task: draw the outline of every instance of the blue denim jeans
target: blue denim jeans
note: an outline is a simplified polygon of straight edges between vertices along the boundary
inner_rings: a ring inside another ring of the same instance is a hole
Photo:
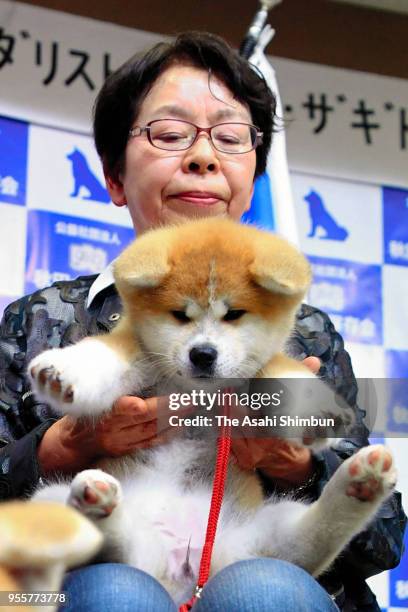
[[[287,562],[274,559],[264,558],[237,562],[225,568],[208,581],[202,593],[202,598],[194,605],[194,612],[334,612],[339,610],[324,589],[307,573],[300,568]],[[92,565],[77,569],[67,575],[62,589],[69,594],[69,604],[60,609],[67,612],[176,612],[177,608],[167,591],[153,578],[144,572],[123,564],[108,563]]]

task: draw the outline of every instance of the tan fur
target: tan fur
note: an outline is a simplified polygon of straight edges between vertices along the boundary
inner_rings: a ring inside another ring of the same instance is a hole
[[[28,540],[33,548],[41,545],[42,548],[54,543],[58,540],[62,546],[65,541],[69,542],[77,531],[81,520],[80,515],[71,509],[68,509],[64,506],[56,504],[29,504],[15,501],[0,506],[0,528],[5,531],[12,537],[14,542],[24,542]]]
[[[28,502],[17,501],[0,503],[0,591],[18,591],[59,590],[65,568],[84,562],[96,554],[102,544],[102,535],[88,519],[72,508],[55,502]],[[41,609],[34,607],[13,607],[6,609],[23,611]]]
[[[16,591],[21,590],[17,580],[13,577],[10,571],[4,566],[0,566],[0,591]]]
[[[137,357],[141,352],[139,345],[135,341],[133,329],[130,318],[123,318],[116,327],[109,335],[103,336],[99,339],[102,341],[108,346],[114,349],[116,353],[125,359],[129,360]]]
[[[263,283],[267,280],[274,283],[276,293],[288,298],[289,303],[302,297],[310,281],[310,268],[304,257],[286,241],[269,232],[261,232],[256,228],[224,219],[206,219],[149,232],[140,237],[122,253],[115,266],[115,280],[120,292],[129,296],[133,294],[132,289],[147,289],[145,303],[157,294],[157,288],[160,284],[163,290],[171,279],[171,288],[165,295],[170,299],[183,293],[197,298],[206,306],[208,299],[208,285],[212,260],[215,260],[217,280],[222,279],[222,292],[227,293],[231,292],[247,302],[253,302],[265,312],[269,310],[261,305],[271,291],[264,292]],[[147,287],[144,281],[146,277],[158,280],[155,287]],[[152,308],[165,309],[166,304],[153,304]]]
[[[124,304],[124,317],[110,335],[99,339],[115,349],[127,359],[139,354],[134,322],[142,326],[144,317],[151,315],[168,315],[169,311],[186,307],[182,296],[189,296],[205,309],[211,300],[228,296],[232,307],[247,310],[265,320],[276,321],[288,335],[293,325],[295,312],[310,283],[311,274],[308,262],[296,249],[283,239],[269,232],[261,232],[256,228],[225,219],[204,219],[148,232],[141,236],[122,253],[115,265],[115,282]],[[278,374],[276,362],[273,368]]]
[[[0,565],[0,592],[9,591],[16,591],[21,592],[21,586],[16,578],[12,574],[11,570],[4,566]],[[32,607],[29,608],[25,606],[4,606],[6,607],[1,606],[1,609],[6,612],[8,611],[17,612],[32,612]]]

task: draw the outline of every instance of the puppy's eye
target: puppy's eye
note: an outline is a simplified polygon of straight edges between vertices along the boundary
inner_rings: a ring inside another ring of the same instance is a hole
[[[222,319],[225,321],[233,321],[237,320],[243,316],[247,311],[243,309],[229,309]]]
[[[180,310],[172,310],[171,313],[175,319],[176,319],[180,322],[185,323],[192,321],[191,320],[186,314],[184,311]]]

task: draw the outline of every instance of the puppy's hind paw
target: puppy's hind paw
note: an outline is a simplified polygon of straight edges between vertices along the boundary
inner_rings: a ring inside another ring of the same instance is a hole
[[[121,485],[115,478],[101,470],[94,469],[81,471],[72,481],[70,494],[68,500],[68,504],[74,507],[89,518],[96,519],[101,519],[110,516],[122,499]]]
[[[397,476],[393,462],[393,458],[389,450],[384,445],[375,445],[363,448],[346,462],[344,466],[347,470],[349,480],[346,486],[346,495],[353,497],[362,501],[374,501],[378,496],[382,497],[392,491],[396,484]]]

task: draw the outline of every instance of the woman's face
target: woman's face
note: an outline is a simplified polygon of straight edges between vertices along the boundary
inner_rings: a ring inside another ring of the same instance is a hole
[[[107,177],[108,188],[113,202],[119,206],[127,203],[136,232],[140,233],[150,228],[196,217],[229,216],[237,221],[250,206],[256,162],[255,150],[242,154],[230,154],[218,152],[212,145],[207,134],[202,132],[190,149],[182,151],[166,151],[153,147],[149,142],[145,133],[129,139],[125,154],[125,170],[118,182]],[[227,121],[252,123],[250,112],[244,105],[235,100],[229,89],[212,74],[210,81],[210,92],[207,71],[186,65],[174,65],[166,70],[157,80],[143,102],[138,116],[132,125],[143,127],[152,120],[165,118],[184,119],[203,128]]]

